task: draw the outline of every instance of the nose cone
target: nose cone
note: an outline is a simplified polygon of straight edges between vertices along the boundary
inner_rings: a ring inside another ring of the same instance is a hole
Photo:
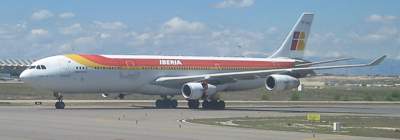
[[[32,87],[34,88],[43,89],[47,89],[51,84],[52,83],[47,80],[49,80],[45,74],[40,71],[31,69],[28,69],[24,71],[20,74],[20,80]]]
[[[28,70],[26,70],[22,72],[19,77],[20,77],[21,80],[26,83],[30,83],[31,82],[33,77],[30,71]]]

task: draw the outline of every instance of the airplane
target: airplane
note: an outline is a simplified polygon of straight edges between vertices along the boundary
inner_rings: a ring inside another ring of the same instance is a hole
[[[315,74],[314,70],[375,66],[382,62],[386,56],[384,55],[366,64],[361,64],[322,66],[314,66],[316,65],[348,60],[352,58],[345,58],[316,62],[310,62],[303,59],[304,52],[312,23],[314,17],[314,13],[303,13],[291,30],[278,50],[270,56],[266,58],[224,57],[169,56],[137,55],[107,55],[85,54],[70,54],[53,56],[38,60],[34,62],[25,70],[20,75],[21,80],[35,88],[51,90],[57,98],[55,105],[55,109],[64,109],[63,95],[77,93],[102,93],[105,97],[109,93],[138,93],[152,95],[161,95],[161,99],[156,100],[155,105],[158,108],[177,108],[177,100],[172,97],[181,94],[188,102],[188,108],[193,109],[200,109],[200,101],[202,99],[201,108],[206,109],[225,109],[225,102],[217,96],[219,91],[234,91],[252,89],[265,86],[268,91],[279,92],[296,89],[301,85],[299,79],[305,77]]]

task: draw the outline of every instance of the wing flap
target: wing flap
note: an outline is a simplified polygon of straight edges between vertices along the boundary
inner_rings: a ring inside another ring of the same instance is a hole
[[[340,59],[328,60],[316,62],[314,62],[299,64],[295,65],[295,67],[307,67],[315,65],[330,63],[342,61],[345,61],[353,59],[354,58],[338,58]]]

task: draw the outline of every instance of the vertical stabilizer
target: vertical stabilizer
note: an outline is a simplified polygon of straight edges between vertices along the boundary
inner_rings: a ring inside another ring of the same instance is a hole
[[[302,59],[304,54],[304,52],[309,34],[310,34],[310,30],[312,23],[314,14],[310,13],[303,13],[285,39],[281,46],[274,54],[269,57],[272,58],[282,58],[280,57],[287,58],[293,58]]]

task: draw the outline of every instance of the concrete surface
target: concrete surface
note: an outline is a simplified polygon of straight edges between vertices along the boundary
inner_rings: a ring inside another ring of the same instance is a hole
[[[49,106],[0,106],[0,139],[25,140],[69,140],[73,139],[112,140],[128,140],[135,139],[158,140],[196,140],[205,139],[210,140],[214,139],[223,140],[242,139],[253,140],[269,139],[280,140],[299,140],[312,139],[312,134],[306,133],[262,130],[216,126],[211,126],[199,124],[183,123],[178,120],[197,118],[211,118],[255,116],[277,116],[304,115],[308,112],[318,112],[331,115],[340,114],[363,114],[389,116],[400,116],[400,106],[391,104],[369,105],[362,104],[344,105],[340,104],[316,105],[305,104],[305,105],[298,104],[296,105],[278,105],[248,106],[230,107],[226,110],[209,110],[169,109],[157,109],[136,107],[116,106],[109,107],[105,106],[73,106],[63,110],[56,110]],[[366,140],[385,139],[381,138],[358,137],[337,135],[317,134],[316,138],[322,140]]]

